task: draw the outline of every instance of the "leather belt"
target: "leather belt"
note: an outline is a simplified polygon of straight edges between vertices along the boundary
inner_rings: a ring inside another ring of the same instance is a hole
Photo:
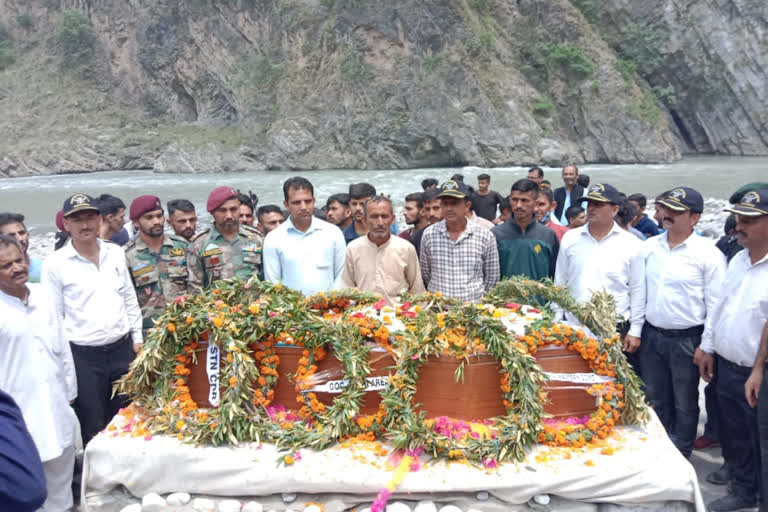
[[[699,325],[684,329],[665,329],[657,327],[647,322],[646,325],[666,337],[675,338],[683,338],[701,336],[704,330],[704,325]]]

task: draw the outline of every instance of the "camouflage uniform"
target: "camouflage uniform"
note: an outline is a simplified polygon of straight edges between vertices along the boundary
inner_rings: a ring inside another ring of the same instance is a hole
[[[189,284],[197,288],[205,288],[215,281],[235,277],[245,280],[254,275],[263,280],[263,272],[262,253],[263,239],[253,227],[240,224],[238,235],[232,242],[219,233],[214,225],[193,237],[187,249],[187,258],[190,273]]]
[[[167,306],[174,298],[187,292],[189,276],[186,251],[188,244],[185,239],[174,235],[164,235],[163,244],[159,254],[151,251],[139,235],[125,246],[127,263],[136,292],[143,319],[143,326],[145,330],[153,326],[153,319],[165,311]]]

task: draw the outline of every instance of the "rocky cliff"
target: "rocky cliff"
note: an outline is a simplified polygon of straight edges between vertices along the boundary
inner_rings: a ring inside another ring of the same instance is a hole
[[[161,172],[232,171],[245,169],[396,168],[471,164],[481,166],[576,162],[647,162],[675,160],[684,151],[768,154],[766,24],[768,8],[762,0],[700,1],[662,0],[389,0],[383,3],[369,0],[0,0],[0,148],[0,176],[112,169],[151,168]]]

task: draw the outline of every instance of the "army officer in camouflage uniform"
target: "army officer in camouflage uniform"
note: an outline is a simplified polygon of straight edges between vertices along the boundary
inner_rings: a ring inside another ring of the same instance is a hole
[[[254,228],[239,223],[239,210],[240,202],[233,187],[218,187],[210,193],[207,203],[207,209],[214,219],[213,225],[193,238],[187,249],[187,259],[190,273],[189,278],[190,285],[196,288],[203,288],[218,280],[236,277],[246,280],[254,275],[259,279],[263,279],[262,249],[263,239]]]
[[[130,207],[130,218],[138,228],[138,236],[128,243],[125,247],[127,263],[136,292],[141,311],[144,330],[152,327],[155,318],[165,311],[168,304],[177,296],[185,294],[187,290],[189,273],[186,253],[187,241],[175,235],[164,235],[164,213],[158,197],[146,195],[135,198]]]

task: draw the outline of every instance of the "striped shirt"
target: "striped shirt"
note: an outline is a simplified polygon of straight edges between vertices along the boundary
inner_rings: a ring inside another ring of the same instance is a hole
[[[420,249],[420,261],[422,273],[428,291],[436,292],[465,301],[476,302],[498,282],[500,275],[499,257],[495,237],[489,230],[468,221],[464,231],[456,241],[452,241],[444,220],[428,227],[424,232]]]

